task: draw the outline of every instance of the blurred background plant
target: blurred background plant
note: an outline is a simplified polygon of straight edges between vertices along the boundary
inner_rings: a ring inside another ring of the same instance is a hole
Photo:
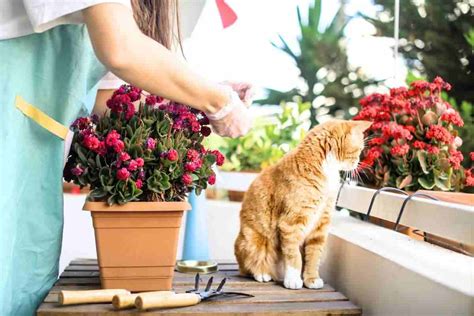
[[[292,149],[296,147],[305,135],[309,127],[309,103],[298,100],[298,102],[281,102],[279,113],[274,115],[258,117],[255,122],[252,130],[246,135],[240,138],[234,139],[228,138],[224,139],[216,136],[211,136],[207,139],[208,145],[216,146],[226,157],[226,161],[220,169],[228,171],[259,171],[275,163],[288,152]]]
[[[399,46],[400,52],[406,61],[407,67],[425,77],[429,80],[433,80],[437,76],[441,76],[454,87],[449,94],[460,105],[464,100],[474,104],[474,53],[473,49],[474,39],[474,2],[470,0],[410,0],[401,2],[399,30],[400,38]],[[374,4],[382,7],[375,18],[364,17],[375,26],[379,36],[392,37],[394,33],[393,17],[394,13],[394,0],[374,0]]]
[[[295,62],[300,71],[301,83],[297,88],[283,92],[267,88],[268,96],[255,102],[263,105],[268,104],[278,104],[283,101],[293,101],[297,98],[310,103],[310,120],[311,126],[318,124],[321,117],[327,115],[339,118],[349,118],[357,112],[351,113],[350,109],[358,105],[358,99],[363,95],[363,87],[377,82],[368,78],[359,68],[351,67],[348,62],[344,38],[344,30],[351,17],[345,15],[345,1],[343,1],[331,22],[325,29],[321,30],[321,0],[316,0],[308,8],[306,20],[302,15],[300,8],[297,8],[297,12],[300,34],[298,40],[299,52],[291,48],[284,38],[279,36],[281,44],[271,43],[277,48],[289,55]]]

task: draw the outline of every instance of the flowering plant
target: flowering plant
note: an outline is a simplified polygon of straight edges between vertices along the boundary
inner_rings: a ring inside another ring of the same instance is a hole
[[[415,191],[420,188],[448,191],[454,190],[459,191],[465,186],[474,186],[474,180],[472,169],[466,170],[461,166],[463,155],[458,149],[463,143],[455,127],[462,127],[464,123],[458,112],[454,110],[450,104],[442,99],[440,94],[444,90],[450,90],[450,85],[437,76],[432,83],[420,80],[412,83],[408,89],[403,87],[391,89],[389,95],[374,93],[360,100],[361,110],[354,119],[359,120],[368,120],[374,122],[367,132],[368,145],[363,152],[361,166],[371,170],[372,180],[376,186],[394,186]]]
[[[205,114],[184,105],[168,101],[153,95],[145,96],[140,89],[128,85],[124,85],[115,91],[111,99],[106,102],[111,115],[84,117],[78,118],[71,126],[74,133],[70,156],[64,171],[64,179],[83,186],[89,185],[91,189],[89,196],[91,200],[107,201],[109,205],[117,203],[122,204],[132,201],[179,201],[185,199],[187,193],[195,188],[197,195],[210,184],[214,184],[216,179],[212,166],[216,163],[221,166],[224,162],[224,157],[218,150],[207,150],[202,144],[203,139],[210,135],[209,121]],[[138,104],[137,112],[134,103]]]

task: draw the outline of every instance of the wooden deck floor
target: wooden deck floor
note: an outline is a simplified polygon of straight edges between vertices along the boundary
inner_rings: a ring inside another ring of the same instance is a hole
[[[57,304],[59,290],[77,290],[96,289],[100,288],[99,271],[96,259],[77,259],[70,263],[37,311],[37,315],[41,316],[52,315],[95,315],[130,314],[171,315],[271,315],[287,314],[296,315],[361,315],[361,309],[353,304],[342,294],[336,291],[330,286],[326,284],[322,290],[303,289],[299,290],[288,290],[273,282],[264,284],[256,282],[252,279],[239,276],[236,263],[223,262],[219,263],[219,272],[213,274],[216,285],[224,277],[228,278],[224,289],[228,291],[237,291],[252,294],[255,298],[236,298],[203,302],[195,306],[190,307],[156,310],[145,313],[140,313],[134,309],[118,312],[113,310],[111,304],[99,304],[68,306],[61,306]],[[194,275],[175,272],[173,287],[178,294],[194,287]],[[202,275],[203,284],[208,279],[209,275]]]

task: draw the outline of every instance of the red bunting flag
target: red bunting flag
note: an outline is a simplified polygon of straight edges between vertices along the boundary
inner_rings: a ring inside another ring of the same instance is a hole
[[[216,3],[218,8],[222,23],[223,27],[226,28],[234,24],[237,19],[237,15],[236,14],[233,10],[225,1],[226,0],[216,0]]]

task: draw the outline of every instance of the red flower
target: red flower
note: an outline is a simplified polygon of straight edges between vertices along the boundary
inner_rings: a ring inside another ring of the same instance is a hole
[[[142,158],[136,158],[135,160],[138,166],[139,168],[140,166],[140,168],[144,166],[144,159]]]
[[[154,150],[156,146],[156,141],[155,139],[150,137],[150,138],[147,139],[146,143],[147,149],[152,150]]]
[[[461,152],[456,150],[449,150],[449,155],[450,153],[449,160],[450,164],[452,165],[455,170],[456,170],[460,169],[462,160],[464,158]]]
[[[83,141],[83,145],[87,148],[91,150],[95,150],[98,149],[100,141],[99,140],[97,137],[90,135],[85,135]]]
[[[465,181],[465,185],[468,186],[474,186],[474,177],[473,168],[465,170],[465,177],[466,177]]]
[[[106,144],[111,147],[115,145],[115,144],[121,137],[119,133],[115,130],[113,130],[109,132],[106,137]]]
[[[438,147],[430,145],[426,145],[428,146],[427,149],[428,153],[435,155],[439,154],[440,150]]]
[[[128,179],[130,175],[129,171],[126,168],[122,168],[117,171],[117,179],[118,179],[123,181]]]
[[[439,125],[431,125],[426,133],[426,137],[430,139],[434,139],[440,142],[445,143],[450,143],[453,139],[453,137],[446,128],[443,127]]]
[[[130,159],[130,155],[128,153],[124,152],[120,152],[119,155],[119,160],[123,162],[124,161],[128,161]]]
[[[422,141],[417,141],[419,140],[413,142],[413,147],[417,149],[425,149],[427,145],[427,144]]]
[[[123,141],[119,140],[118,141],[117,140],[113,146],[114,150],[118,153],[122,152],[124,149],[125,145]]]
[[[131,160],[129,163],[128,168],[129,171],[134,171],[138,169],[138,164],[135,160]]]
[[[106,155],[107,151],[107,149],[104,141],[100,141],[99,144],[98,148],[95,151],[101,156],[102,156]]]
[[[183,175],[182,178],[183,183],[188,186],[192,184],[193,180],[191,175],[186,173],[186,174]]]
[[[216,181],[216,176],[214,173],[210,175],[208,179],[209,180],[207,180],[210,185],[214,185]]]
[[[385,139],[381,137],[378,137],[374,138],[369,141],[369,145],[381,145],[385,143]]]
[[[206,137],[210,135],[211,133],[211,129],[207,126],[202,126],[201,129],[201,134]]]
[[[390,153],[395,156],[403,156],[407,154],[409,152],[410,148],[408,144],[404,144],[402,145],[395,145],[395,146],[391,148]]]
[[[195,161],[200,158],[200,156],[199,152],[194,149],[189,149],[187,153],[187,159],[190,161]]]
[[[209,152],[214,155],[216,158],[216,163],[218,166],[222,166],[224,164],[225,160],[225,159],[224,155],[217,150],[214,150]]]
[[[465,124],[464,123],[458,112],[457,113],[454,109],[450,108],[451,109],[447,109],[441,116],[441,120],[448,123],[452,123],[454,125],[461,127]]]
[[[470,155],[471,162],[472,161],[474,161],[474,152],[470,152],[469,156]]]
[[[184,166],[185,170],[190,172],[194,172],[195,171],[201,167],[202,163],[200,160],[198,160],[194,162],[187,162]]]
[[[150,96],[147,96],[146,101],[145,101],[147,105],[153,106],[154,105],[157,103],[157,99],[156,96],[152,95],[148,95]]]
[[[138,189],[141,189],[143,185],[143,181],[141,179],[137,179],[139,180],[136,180],[135,184]]]
[[[174,149],[170,149],[167,154],[166,157],[168,160],[173,161],[177,161],[179,157],[178,154],[178,152]]]

